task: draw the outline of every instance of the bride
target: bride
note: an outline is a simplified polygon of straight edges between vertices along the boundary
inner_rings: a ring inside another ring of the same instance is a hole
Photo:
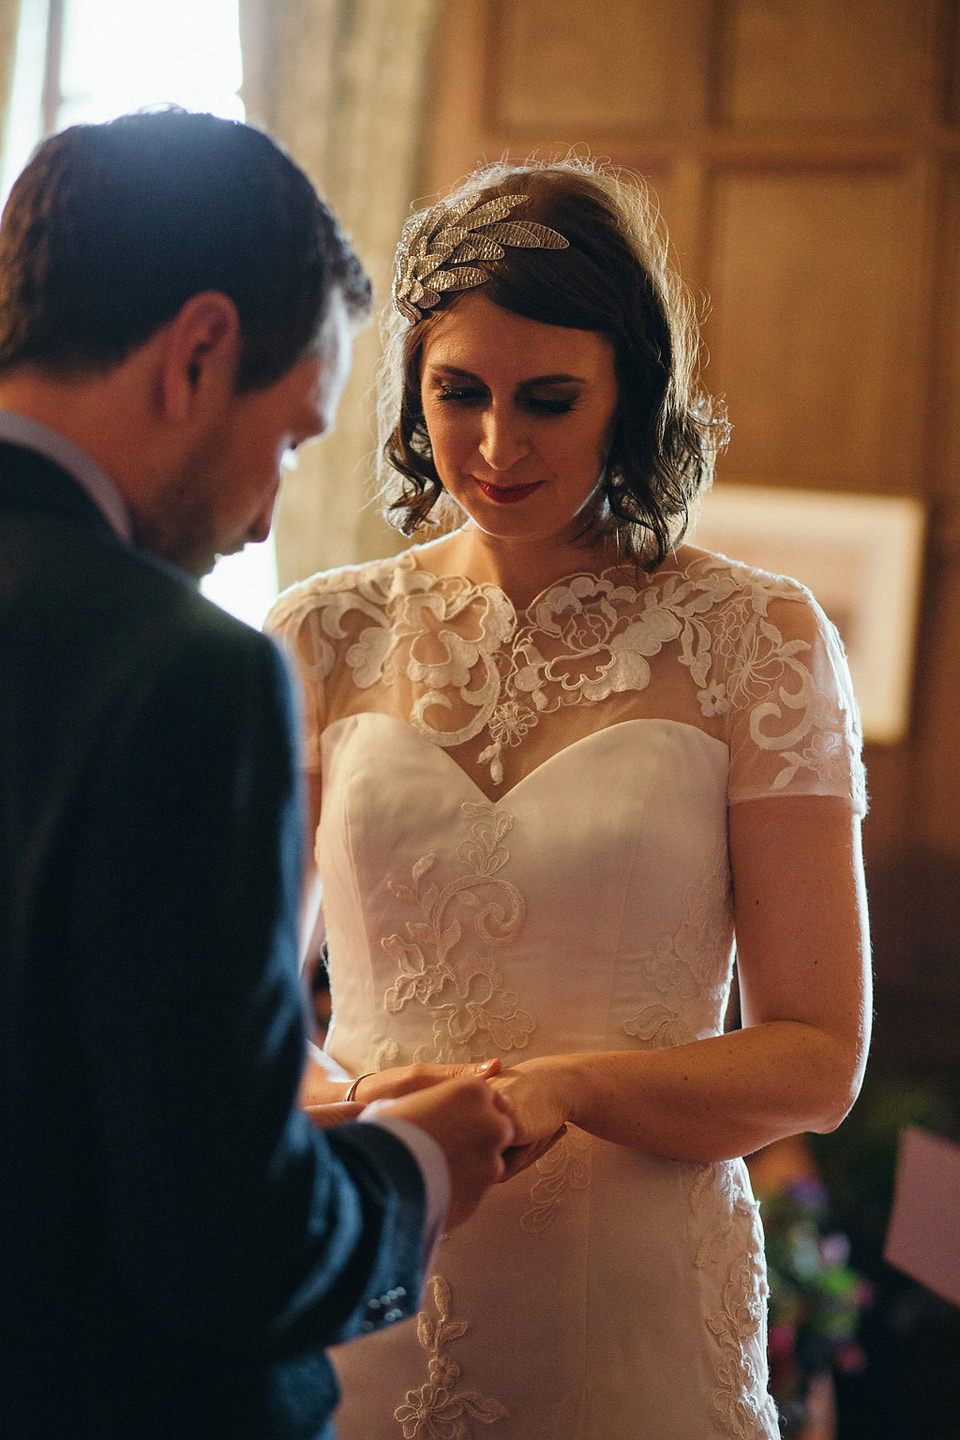
[[[771,1440],[780,1432],[766,1385],[764,1242],[742,1156],[792,1132],[834,1129],[858,1094],[870,1018],[868,949],[858,828],[865,803],[856,709],[838,634],[802,586],[681,543],[689,511],[726,437],[726,424],[696,388],[696,330],[640,192],[600,168],[567,164],[489,169],[407,226],[400,247],[384,379],[391,509],[405,533],[419,536],[438,516],[459,526],[394,558],[313,577],[282,596],[270,620],[300,666],[333,1001],[326,1061],[306,1076],[305,1101],[387,1098],[439,1079],[455,1064],[492,1058],[490,1083],[507,1091],[520,1126],[509,1176],[470,1223],[440,1242],[421,1317],[334,1354],[344,1388],[340,1440],[681,1440]],[[725,1030],[735,947],[742,1025]]]

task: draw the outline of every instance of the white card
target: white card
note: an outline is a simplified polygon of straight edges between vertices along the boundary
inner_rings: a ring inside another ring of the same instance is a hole
[[[884,1253],[885,1260],[920,1281],[945,1299],[960,1306],[960,1146],[914,1127],[908,1127],[901,1134],[899,1148],[894,1200]]]

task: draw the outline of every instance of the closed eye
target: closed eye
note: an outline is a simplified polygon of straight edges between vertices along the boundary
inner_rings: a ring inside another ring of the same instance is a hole
[[[484,402],[487,397],[487,391],[476,387],[460,386],[439,386],[435,392],[435,397],[439,402],[460,405],[470,405]]]
[[[559,416],[571,412],[577,403],[575,397],[552,397],[532,395],[522,395],[517,400],[518,407],[538,416]],[[434,392],[436,400],[440,403],[467,407],[485,404],[488,398],[488,392],[483,388],[464,386],[441,386]]]
[[[567,414],[573,409],[576,402],[571,398],[552,398],[537,396],[526,396],[521,401],[522,406],[533,414],[549,416]]]

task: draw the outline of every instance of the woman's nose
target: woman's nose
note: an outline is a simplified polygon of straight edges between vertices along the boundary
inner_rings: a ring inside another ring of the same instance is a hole
[[[529,444],[519,417],[491,408],[484,412],[482,423],[482,433],[479,447],[481,456],[490,469],[497,471],[506,471],[529,452]]]

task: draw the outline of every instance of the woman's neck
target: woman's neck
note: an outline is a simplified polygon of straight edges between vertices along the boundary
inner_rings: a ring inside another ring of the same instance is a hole
[[[425,547],[422,559],[424,568],[438,574],[461,574],[477,584],[494,584],[504,592],[518,610],[524,609],[551,584],[578,571],[597,572],[617,564],[619,559],[615,545],[603,541],[579,544],[561,539],[529,541],[507,540],[491,536],[470,523],[461,529]]]

